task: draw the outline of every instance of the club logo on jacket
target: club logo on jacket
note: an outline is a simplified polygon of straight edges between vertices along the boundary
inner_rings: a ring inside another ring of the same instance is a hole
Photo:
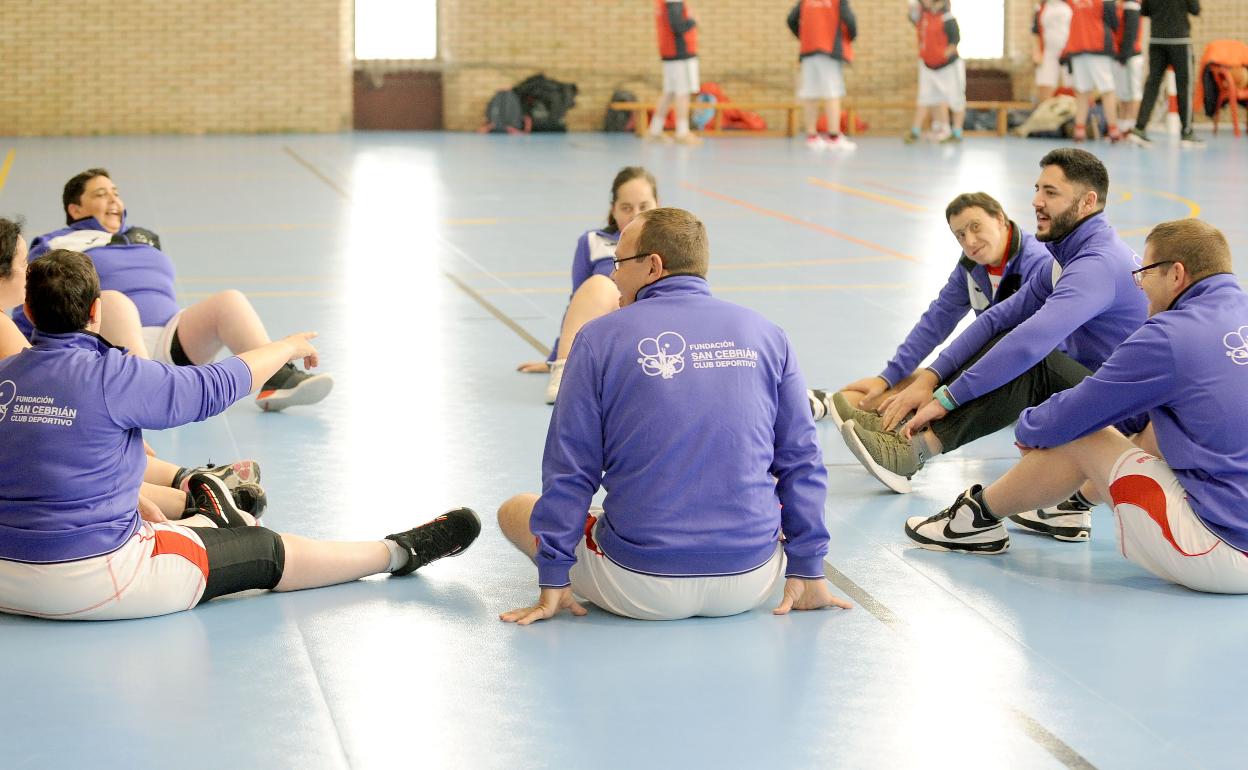
[[[46,396],[18,396],[16,384],[11,380],[0,381],[0,421],[7,420],[12,423],[36,423],[72,427],[77,415],[77,409],[70,407],[57,406],[55,398]],[[8,418],[11,410],[12,416]]]
[[[1237,365],[1248,365],[1248,324],[1224,335],[1223,342],[1227,350],[1226,355]]]
[[[7,415],[8,407],[12,402],[16,396],[16,386],[14,382],[10,380],[0,382],[0,421],[3,421]]]
[[[637,349],[641,357],[637,360],[646,376],[660,376],[664,379],[671,379],[677,374],[684,370],[685,364],[684,354],[686,349],[686,341],[678,332],[666,331],[656,336],[642,339],[638,344]]]

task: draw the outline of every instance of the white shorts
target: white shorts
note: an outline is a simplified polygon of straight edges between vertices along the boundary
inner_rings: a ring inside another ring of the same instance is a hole
[[[664,61],[662,63],[663,84],[662,89],[664,94],[694,94],[700,92],[700,84],[698,58],[696,56],[688,59]]]
[[[163,326],[142,327],[142,337],[152,360],[170,365],[174,365],[171,352],[173,340],[183,311],[179,311]]]
[[[959,112],[965,109],[966,100],[965,95],[965,61],[960,58],[939,70],[931,70],[920,60],[918,64],[919,74],[919,82],[918,105],[924,107],[947,105],[952,111]]]
[[[1186,492],[1173,472],[1164,461],[1137,448],[1125,451],[1116,462],[1110,475],[1110,490],[1119,530],[1121,551],[1126,558],[1163,579],[1198,591],[1234,594],[1248,593],[1248,556],[1221,540],[1206,527],[1189,505]]]
[[[674,620],[696,616],[717,617],[734,615],[751,610],[765,602],[784,580],[786,561],[780,544],[767,562],[751,571],[737,575],[700,577],[662,577],[633,572],[614,563],[597,548],[595,535],[602,518],[601,509],[591,509],[586,526],[587,534],[576,547],[576,562],[570,570],[571,585],[575,594],[617,615],[644,620]]]
[[[846,94],[841,61],[828,56],[817,54],[803,58],[800,63],[800,71],[797,98],[801,100],[824,100],[842,98]]]
[[[1060,63],[1058,54],[1043,56],[1040,64],[1035,69],[1035,85],[1057,89],[1058,85],[1067,86],[1071,83],[1067,69]]]
[[[1114,59],[1108,55],[1092,54],[1080,54],[1072,57],[1071,62],[1075,91],[1079,93],[1097,92],[1101,94],[1112,93],[1115,89],[1114,67],[1116,63]]]
[[[1126,102],[1138,102],[1142,100],[1145,75],[1145,64],[1143,55],[1137,55],[1130,58],[1125,65],[1116,61],[1114,63],[1114,71],[1115,91],[1119,100]]]
[[[136,534],[122,547],[106,555],[76,561],[51,564],[33,564],[0,560],[0,611],[52,619],[103,620],[149,617],[190,609],[198,603],[207,585],[208,556],[203,542],[193,529],[181,526],[143,522]]]

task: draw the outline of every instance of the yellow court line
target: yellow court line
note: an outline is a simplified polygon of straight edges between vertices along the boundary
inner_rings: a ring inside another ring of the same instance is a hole
[[[6,155],[3,165],[0,168],[0,191],[2,191],[4,187],[15,157],[15,149],[10,149]]]
[[[1195,218],[1199,216],[1201,212],[1201,206],[1194,201],[1190,199],[1170,192],[1154,190],[1142,190],[1144,191],[1163,198],[1181,203],[1187,206],[1189,210],[1188,218]]]
[[[814,177],[808,177],[807,182],[831,190],[873,201],[890,205],[909,211],[921,213],[928,211],[927,207],[914,204],[894,198],[850,187]]]

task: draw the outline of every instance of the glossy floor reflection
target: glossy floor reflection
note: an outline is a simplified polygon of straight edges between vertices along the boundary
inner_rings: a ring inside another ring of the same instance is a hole
[[[1043,141],[976,139],[953,149],[864,137],[854,155],[812,154],[798,141],[720,139],[698,150],[643,146],[630,137],[594,135],[511,137],[441,134],[352,134],[266,137],[0,139],[16,158],[0,194],[0,214],[25,214],[30,235],[56,228],[63,180],[89,165],[110,168],[128,205],[130,221],[157,231],[177,265],[185,300],[235,286],[249,295],[275,335],[315,328],[324,366],[338,381],[332,397],[316,407],[263,415],[247,400],[217,419],[148,437],[162,455],[185,464],[250,456],[263,462],[271,527],[325,538],[372,538],[403,529],[457,504],[481,511],[488,527],[472,550],[409,579],[378,578],[297,595],[239,595],[166,619],[69,625],[0,615],[5,767],[705,767],[1238,767],[1247,677],[1238,664],[1248,627],[1248,598],[1200,595],[1163,584],[1119,557],[1110,512],[1096,509],[1092,542],[1069,545],[1016,533],[1004,558],[960,557],[912,549],[900,529],[906,516],[934,512],[970,483],[994,479],[1012,463],[1011,438],[1001,433],[932,463],[909,496],[889,495],[855,465],[834,430],[821,428],[830,472],[830,567],[860,604],[853,611],[644,624],[597,612],[520,629],[497,622],[497,614],[534,598],[535,570],[507,546],[491,520],[499,503],[514,492],[537,489],[548,408],[541,403],[545,378],[513,371],[555,338],[576,237],[606,217],[610,179],[621,165],[643,163],[658,175],[661,203],[692,209],[709,225],[716,293],[766,313],[789,331],[810,383],[833,386],[877,371],[942,282],[959,252],[943,221],[943,205],[958,192],[985,189],[1025,228]],[[1202,152],[1094,146],[1112,172],[1109,216],[1138,250],[1156,221],[1198,214],[1226,231],[1243,277],[1248,245],[1241,190],[1248,143],[1223,135]]]

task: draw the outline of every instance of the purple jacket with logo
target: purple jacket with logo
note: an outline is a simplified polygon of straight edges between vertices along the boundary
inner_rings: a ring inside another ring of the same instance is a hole
[[[788,576],[820,579],[829,537],[822,518],[826,494],[826,472],[806,396],[806,386],[785,333],[756,312],[713,298],[705,279],[682,275],[667,277],[640,290],[636,303],[586,324],[572,346],[548,432],[543,461],[543,493],[532,514],[531,527],[538,540],[537,561],[541,586],[565,587],[593,495],[601,485],[606,491],[604,524],[598,527],[598,546],[614,562],[634,572],[666,576],[738,575],[761,566],[772,556],[783,528]]]
[[[1219,537],[1237,549],[1248,551],[1248,304],[1248,298],[1232,274],[1220,274],[1203,279],[1187,289],[1167,310],[1154,316],[1123,342],[1097,372],[1072,389],[1056,394],[1039,406],[1024,411],[1016,427],[1016,438],[1025,445],[1042,448],[1062,445],[1110,424],[1147,412],[1165,461],[1175,472],[1195,513]]]
[[[950,394],[960,405],[992,391],[1013,380],[1059,347],[1089,369],[1097,369],[1126,337],[1139,328],[1147,316],[1147,301],[1130,274],[1139,261],[1100,212],[1087,218],[1060,241],[1045,243],[1055,260],[1051,272],[1040,271],[1013,297],[988,309],[937,357],[931,368],[945,381],[999,332],[1011,332],[948,386]]]
[[[68,249],[87,254],[93,261],[103,290],[115,290],[124,294],[136,304],[142,326],[164,326],[180,309],[176,301],[174,265],[169,257],[149,242],[149,232],[126,225],[123,213],[122,230],[117,234],[108,233],[93,216],[78,220],[70,226],[35,238],[30,245],[29,259],[34,260],[51,250]],[[12,314],[21,331],[29,337],[33,328],[20,306]]]
[[[945,285],[909,333],[880,376],[892,387],[911,373],[938,345],[946,340],[969,309],[978,316],[991,306],[1006,300],[1038,272],[1051,271],[1052,257],[1043,244],[1011,222],[1012,237],[1005,272],[994,295],[988,269],[963,256],[951,273]]]
[[[123,545],[138,527],[137,498],[146,465],[141,429],[162,429],[205,419],[222,411],[251,390],[251,371],[237,356],[206,366],[174,367],[128,355],[91,333],[48,334],[35,330],[31,347],[0,361],[0,531],[0,559],[37,563],[72,561],[108,553]]]

